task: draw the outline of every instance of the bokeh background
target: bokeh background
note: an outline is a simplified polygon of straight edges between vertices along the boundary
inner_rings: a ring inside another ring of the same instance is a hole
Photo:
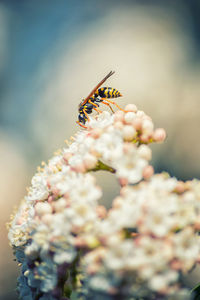
[[[7,233],[5,226],[13,209],[24,195],[37,166],[42,160],[47,161],[56,149],[63,147],[64,141],[77,131],[77,107],[81,99],[85,97],[101,78],[111,70],[115,70],[116,74],[109,80],[108,85],[119,89],[124,97],[116,101],[122,106],[128,103],[134,103],[152,117],[156,126],[165,128],[168,135],[167,141],[162,145],[153,146],[153,164],[157,173],[164,170],[180,179],[187,180],[195,177],[200,178],[200,36],[200,1],[189,0],[181,1],[125,0],[121,1],[113,0],[72,0],[6,0],[0,2],[0,182],[0,209],[1,217],[0,221],[1,235],[0,260],[0,299],[17,299],[15,289],[16,285],[17,267],[13,260],[12,251],[8,246]],[[97,177],[104,190],[104,200],[112,197],[116,192],[112,177],[103,173]]]

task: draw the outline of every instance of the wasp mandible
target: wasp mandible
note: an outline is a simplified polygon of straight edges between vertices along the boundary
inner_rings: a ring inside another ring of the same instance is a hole
[[[83,128],[87,128],[85,125],[86,121],[89,121],[89,116],[87,115],[92,113],[93,109],[99,113],[103,112],[99,109],[99,103],[101,103],[107,105],[111,110],[114,114],[114,112],[110,104],[110,103],[115,105],[118,109],[123,110],[123,109],[114,102],[106,98],[114,98],[121,97],[122,95],[119,91],[113,88],[109,87],[104,87],[100,88],[101,85],[111,76],[115,73],[114,71],[110,71],[95,87],[85,99],[83,99],[79,105],[79,112],[78,119],[77,123]]]

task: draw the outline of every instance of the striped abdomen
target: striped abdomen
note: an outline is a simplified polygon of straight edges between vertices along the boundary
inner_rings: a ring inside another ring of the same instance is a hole
[[[95,93],[94,96],[96,97],[100,96],[102,98],[116,98],[122,96],[120,92],[117,90],[113,88],[109,87],[101,87],[103,88],[99,88]]]

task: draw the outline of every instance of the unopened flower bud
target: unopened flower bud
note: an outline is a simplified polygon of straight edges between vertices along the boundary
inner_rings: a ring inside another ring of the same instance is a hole
[[[166,133],[164,129],[163,128],[159,128],[155,130],[153,136],[154,141],[158,142],[162,142],[164,141],[166,137]]]
[[[53,202],[52,205],[55,211],[58,212],[62,211],[67,205],[66,199],[65,198],[62,198],[58,199],[59,200]]]
[[[52,222],[53,220],[53,215],[51,214],[44,214],[42,217],[42,222],[45,222],[43,223],[49,226]]]
[[[107,214],[107,212],[106,208],[102,205],[98,205],[96,210],[97,214],[100,218],[105,218]]]
[[[138,149],[138,151],[141,157],[147,160],[151,160],[152,155],[151,150],[148,146],[144,145],[141,145]]]
[[[134,127],[129,125],[125,125],[127,126],[124,126],[123,131],[123,136],[126,141],[130,141],[134,139],[133,138],[136,136],[136,131]]]
[[[38,202],[35,207],[36,213],[38,216],[42,216],[46,214],[48,214],[52,212],[52,208],[50,204],[46,202]]]
[[[132,104],[129,104],[125,106],[125,111],[132,112],[137,112],[137,108],[136,105]]]
[[[131,124],[136,117],[136,114],[133,112],[127,112],[124,117],[124,119],[127,124]]]
[[[143,175],[144,179],[148,179],[154,174],[154,170],[152,166],[150,165],[149,165],[145,167],[143,171]]]
[[[120,111],[115,112],[114,116],[114,120],[115,122],[118,121],[122,121],[123,123],[124,117],[124,112],[120,110]]]
[[[142,118],[142,117],[146,116],[145,115],[144,111],[138,110],[136,114],[138,118],[139,117]]]
[[[123,129],[124,124],[120,121],[117,121],[114,123],[114,127],[118,129]]]
[[[150,132],[153,131],[153,124],[151,120],[145,119],[143,122],[142,126],[143,130]]]
[[[135,129],[137,130],[141,130],[142,126],[142,122],[141,118],[137,117],[133,120],[133,122],[132,123]]]
[[[88,169],[92,169],[96,166],[97,162],[97,157],[93,156],[95,155],[87,154],[84,158],[84,164],[87,170]]]

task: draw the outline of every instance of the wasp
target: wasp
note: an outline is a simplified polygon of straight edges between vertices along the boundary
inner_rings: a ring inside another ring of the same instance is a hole
[[[85,99],[83,99],[79,105],[79,112],[77,124],[84,128],[88,128],[85,125],[86,121],[89,121],[89,117],[88,115],[92,113],[93,109],[98,113],[102,113],[102,112],[99,108],[99,103],[101,103],[108,106],[111,110],[114,114],[114,112],[110,104],[110,103],[116,106],[119,110],[124,110],[114,102],[108,99],[109,98],[114,98],[121,97],[122,95],[119,91],[113,88],[109,87],[104,87],[100,88],[101,85],[110,77],[115,73],[114,71],[110,71],[95,87]]]

